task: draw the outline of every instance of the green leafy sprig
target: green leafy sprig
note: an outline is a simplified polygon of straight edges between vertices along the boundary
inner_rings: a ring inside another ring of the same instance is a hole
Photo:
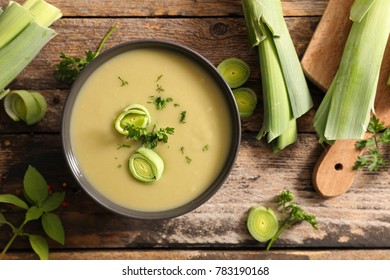
[[[153,103],[155,106],[157,110],[161,110],[165,108],[167,105],[169,103],[173,101],[173,98],[170,97],[166,98],[165,99],[160,96],[159,97],[151,96],[150,97],[152,101],[147,103]]]
[[[0,194],[0,203],[5,203],[14,205],[25,210],[25,219],[19,227],[15,226],[0,212],[0,226],[7,225],[11,228],[13,235],[2,251],[1,256],[6,253],[17,237],[27,237],[32,248],[39,257],[41,259],[48,259],[49,255],[49,247],[47,241],[43,236],[36,234],[31,234],[24,232],[25,225],[32,221],[40,220],[44,231],[48,237],[64,246],[65,236],[63,226],[60,217],[56,214],[52,212],[60,207],[64,200],[65,194],[64,192],[57,192],[49,193],[47,182],[41,174],[33,167],[29,166],[25,174],[23,183],[24,187],[24,195],[25,201],[12,194]]]
[[[274,242],[283,232],[291,227],[295,224],[299,222],[305,221],[309,223],[314,229],[318,229],[317,223],[316,216],[310,214],[303,210],[298,204],[293,201],[294,199],[292,192],[288,189],[284,189],[277,197],[279,205],[279,209],[281,213],[281,218],[279,221],[279,226],[278,230],[268,243],[267,250],[269,250]]]
[[[355,170],[366,167],[371,171],[377,171],[381,168],[386,168],[387,164],[383,156],[379,147],[379,143],[386,144],[390,144],[390,128],[385,129],[384,122],[380,122],[378,118],[374,114],[368,125],[367,130],[373,134],[370,138],[362,140],[356,142],[355,147],[359,149],[369,148],[364,154],[358,157],[353,168]]]
[[[85,57],[72,57],[68,55],[61,51],[60,57],[62,60],[57,66],[54,75],[58,80],[63,81],[69,85],[70,85],[74,82],[81,71],[95,58],[100,54],[104,45],[107,40],[116,29],[118,27],[114,26],[109,29],[109,30],[105,35],[100,43],[98,48],[97,48],[96,52],[90,51],[92,50],[85,51]]]
[[[133,125],[128,125],[124,128],[128,133],[127,138],[132,139],[143,144],[146,148],[153,149],[158,146],[158,142],[168,143],[168,136],[174,134],[174,128],[169,127],[157,129],[156,123],[151,130],[148,130],[148,127],[140,127]]]
[[[252,207],[248,215],[247,225],[252,237],[261,242],[269,242],[266,249],[269,250],[273,244],[283,232],[290,228],[294,225],[299,222],[305,221],[311,224],[314,229],[317,229],[317,221],[315,216],[307,213],[298,204],[293,201],[294,199],[292,192],[286,188],[277,196],[279,215],[279,220],[272,209],[262,206]]]

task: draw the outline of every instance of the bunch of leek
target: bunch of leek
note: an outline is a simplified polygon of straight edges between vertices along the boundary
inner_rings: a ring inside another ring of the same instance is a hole
[[[252,47],[257,47],[259,55],[263,94],[264,116],[264,121],[261,129],[257,136],[257,140],[267,135],[267,142],[272,142],[274,151],[278,151],[295,142],[297,138],[297,134],[296,119],[309,111],[312,106],[312,101],[308,87],[295,49],[283,16],[281,2],[280,0],[243,0],[243,7],[249,40]]]
[[[371,110],[374,111],[374,103],[379,76],[380,68],[390,31],[390,0],[355,0],[350,11],[350,18],[353,22],[342,56],[339,68],[315,116],[314,123],[315,128],[321,143],[325,141],[331,143],[337,139],[362,139],[369,123]]]
[[[5,87],[18,76],[21,71],[25,68],[40,51],[57,33],[52,29],[48,28],[53,22],[62,16],[60,10],[52,5],[42,0],[27,0],[23,5],[10,1],[7,7],[0,14],[0,67],[1,71],[0,80],[0,94],[3,98],[6,92]]]

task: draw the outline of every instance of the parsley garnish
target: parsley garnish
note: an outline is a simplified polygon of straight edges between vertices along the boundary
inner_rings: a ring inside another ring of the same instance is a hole
[[[63,52],[60,53],[60,56],[63,60],[58,64],[56,69],[54,75],[58,80],[63,81],[70,85],[72,84],[82,70],[95,58],[100,54],[103,47],[106,41],[110,36],[116,29],[116,26],[110,28],[103,38],[96,52],[92,52],[91,50],[85,51],[85,57],[81,58],[82,57],[72,57],[68,55]]]
[[[154,125],[152,130],[148,132],[148,127],[140,127],[133,125],[128,125],[124,128],[128,133],[127,138],[132,139],[138,142],[140,142],[146,147],[151,149],[155,148],[158,144],[158,142],[168,143],[168,135],[173,135],[174,133],[174,128],[169,127],[163,128],[156,130],[156,125]]]
[[[122,87],[126,85],[128,85],[128,81],[127,81],[123,79],[119,76],[118,77],[119,81],[120,79],[121,85],[120,86]]]
[[[209,146],[207,143],[204,147],[203,145],[202,151],[206,151],[209,150]]]
[[[192,160],[190,157],[187,156],[185,157],[188,164],[190,164]]]
[[[378,118],[374,114],[368,125],[367,130],[372,133],[372,136],[368,139],[357,141],[355,145],[356,148],[361,149],[368,147],[371,147],[365,153],[365,155],[359,156],[353,168],[355,170],[366,167],[371,171],[376,171],[382,168],[386,168],[387,165],[379,148],[379,143],[386,144],[390,144],[390,128],[386,129],[383,122],[380,122]]]
[[[186,111],[183,111],[181,112],[180,123],[184,123],[182,124],[186,123]]]
[[[122,148],[131,148],[131,146],[127,144],[120,144],[122,145],[118,144],[118,146],[117,150],[121,149]]]
[[[153,103],[156,107],[157,110],[161,110],[165,108],[168,103],[173,101],[173,98],[168,97],[170,98],[163,99],[161,96],[157,97],[151,96],[150,98],[152,99]]]

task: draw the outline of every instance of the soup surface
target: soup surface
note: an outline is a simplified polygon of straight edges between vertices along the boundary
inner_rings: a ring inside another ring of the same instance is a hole
[[[191,201],[202,193],[213,181],[219,173],[226,159],[231,142],[231,118],[224,98],[219,87],[206,72],[196,63],[182,55],[158,48],[142,48],[128,51],[109,60],[92,73],[80,90],[72,113],[70,134],[72,148],[81,170],[90,183],[104,196],[118,205],[135,210],[144,211],[158,211],[172,209]],[[159,128],[174,127],[174,135],[169,135],[167,144],[160,142],[154,150],[160,155],[166,165],[161,180],[148,184],[140,182],[133,178],[128,168],[128,159],[141,144],[126,138],[115,130],[114,121],[124,108],[131,104],[141,104],[147,108],[151,116],[151,123]],[[162,109],[157,109],[154,100],[158,97],[169,100]]]

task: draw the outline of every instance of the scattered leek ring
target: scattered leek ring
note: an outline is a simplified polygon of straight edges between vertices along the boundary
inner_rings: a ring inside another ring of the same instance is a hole
[[[139,127],[144,127],[150,124],[151,120],[151,119],[150,115],[148,111],[144,106],[137,104],[132,104],[123,109],[122,113],[117,117],[114,124],[115,128],[119,133],[123,135],[127,135],[128,133],[124,128],[128,125],[133,125]]]
[[[27,125],[31,125],[36,123],[43,119],[47,111],[47,104],[45,98],[38,92],[29,91],[23,90],[17,90],[9,92],[6,96],[4,100],[4,104],[5,110],[8,116],[15,121],[23,120]]]
[[[129,162],[129,170],[133,177],[138,180],[145,183],[150,183],[156,181],[160,179],[163,173],[164,169],[164,162],[158,154],[152,150],[144,147],[140,147],[140,148],[136,150],[134,154],[130,157]]]
[[[241,118],[244,119],[248,118],[253,115],[257,105],[257,96],[255,92],[252,89],[244,87],[242,87],[233,90],[233,94],[236,101],[237,107],[238,105],[239,113]]]
[[[231,89],[232,88],[237,88],[241,86],[248,80],[250,73],[250,68],[247,63],[240,59],[232,57],[233,58],[228,58],[222,61],[217,67],[217,69],[221,74]]]
[[[261,242],[265,242],[269,240],[277,233],[278,229],[278,221],[272,209],[261,206],[257,206],[251,208],[248,215],[247,222],[247,227],[249,231],[253,238]]]

